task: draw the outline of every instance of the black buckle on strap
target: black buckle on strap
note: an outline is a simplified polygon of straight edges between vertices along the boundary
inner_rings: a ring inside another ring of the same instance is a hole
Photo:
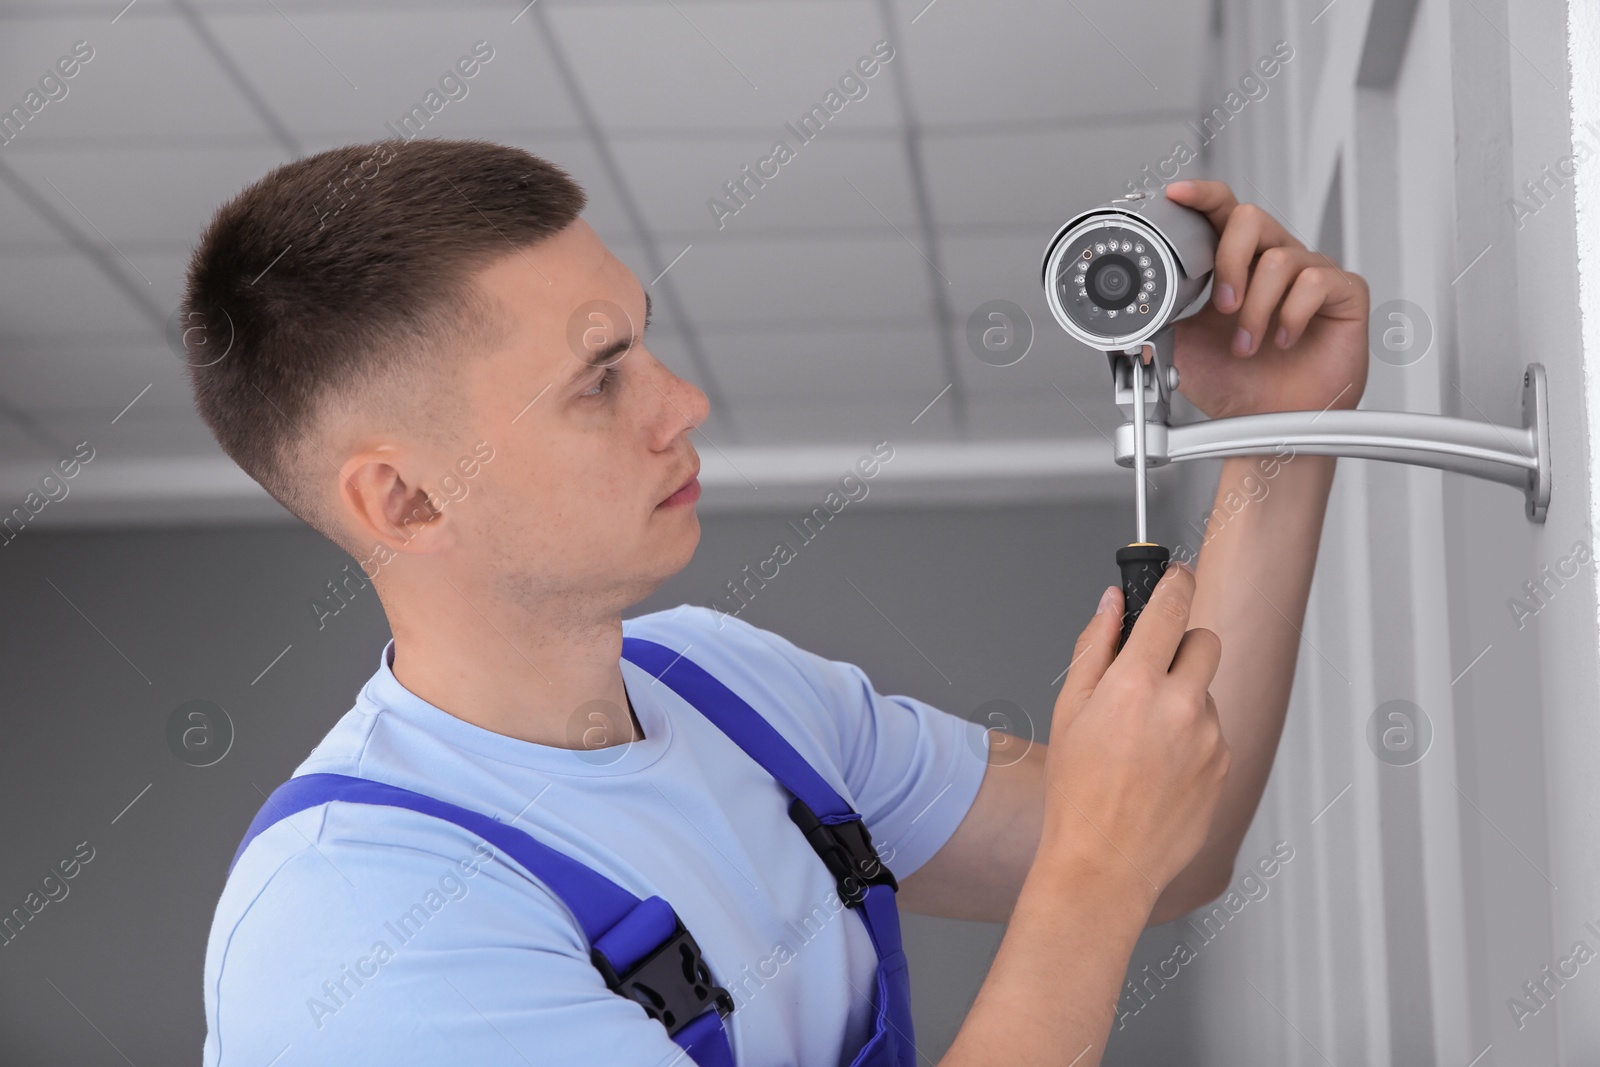
[[[835,878],[840,898],[850,907],[860,907],[869,886],[885,883],[897,892],[899,884],[873,848],[869,832],[864,822],[859,816],[842,823],[824,824],[799,797],[795,797],[789,808],[789,816],[801,830]]]
[[[640,1004],[651,1018],[661,1021],[671,1036],[703,1012],[708,1005],[714,1005],[722,1018],[732,1014],[735,1004],[727,990],[715,984],[697,942],[678,919],[673,935],[620,975],[599,948],[591,948],[591,959],[611,990]]]

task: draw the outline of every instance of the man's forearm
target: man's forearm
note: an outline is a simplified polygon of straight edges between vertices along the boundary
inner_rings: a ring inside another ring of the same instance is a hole
[[[1007,1067],[1018,1064],[1096,1067],[1101,1061],[1131,954],[1156,894],[1127,862],[1113,855],[1105,862],[1081,862],[1065,854],[1052,854],[1035,863],[1024,881],[996,957],[968,1015],[939,1067]]]
[[[1232,864],[1264,791],[1284,723],[1335,462],[1333,457],[1291,454],[1265,457],[1236,457],[1225,460],[1206,537],[1195,565],[1197,586],[1189,625],[1210,628],[1221,638],[1222,659],[1211,689],[1232,758],[1228,779],[1202,852],[1170,885],[1167,896],[1178,898],[1214,890],[1231,876]]]

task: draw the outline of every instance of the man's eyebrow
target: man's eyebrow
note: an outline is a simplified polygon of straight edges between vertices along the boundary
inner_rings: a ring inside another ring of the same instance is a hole
[[[636,338],[620,339],[600,350],[584,357],[584,365],[568,378],[568,384],[574,383],[596,367],[610,364],[620,357],[636,343]],[[648,329],[652,311],[652,303],[650,294],[645,292],[646,310],[644,329]]]

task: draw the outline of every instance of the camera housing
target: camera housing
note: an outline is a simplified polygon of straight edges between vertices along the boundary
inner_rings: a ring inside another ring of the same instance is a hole
[[[1217,234],[1204,214],[1157,195],[1139,192],[1076,215],[1057,232],[1045,251],[1042,269],[1046,298],[1053,316],[1068,334],[1090,347],[1109,353],[1141,346],[1182,315],[1208,285],[1213,267]]]

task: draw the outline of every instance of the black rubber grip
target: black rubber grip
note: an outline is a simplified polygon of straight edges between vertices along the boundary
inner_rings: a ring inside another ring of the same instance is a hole
[[[1128,639],[1139,616],[1153,592],[1155,586],[1165,571],[1171,556],[1167,548],[1158,545],[1135,543],[1117,550],[1116,558],[1121,574],[1125,608],[1120,636],[1117,646],[1119,652]]]

